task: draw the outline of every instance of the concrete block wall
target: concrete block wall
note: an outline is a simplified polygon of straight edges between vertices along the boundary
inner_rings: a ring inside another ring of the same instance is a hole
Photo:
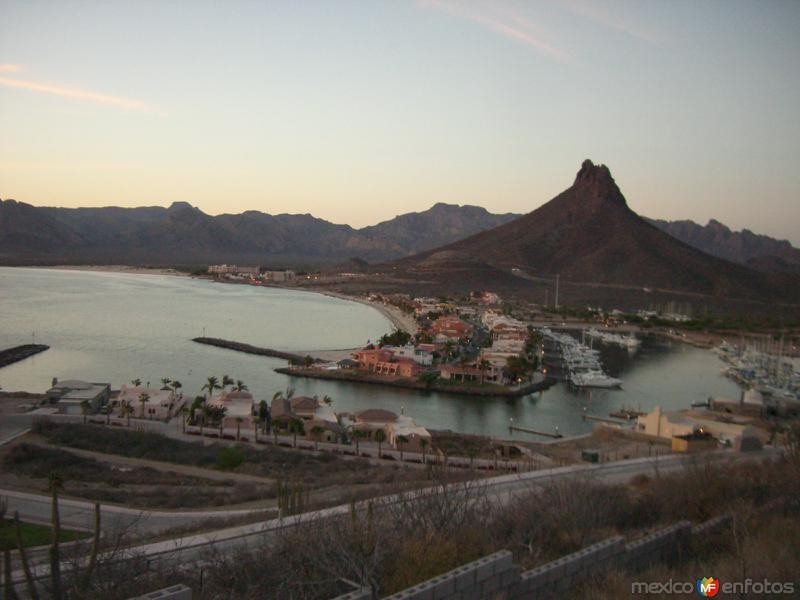
[[[520,569],[514,563],[511,551],[503,550],[465,565],[388,597],[384,600],[509,600],[513,597],[510,593],[520,576]]]
[[[725,514],[708,520],[702,523],[692,527],[692,536],[704,536],[718,533],[730,527],[732,523],[732,516],[729,514]]]
[[[192,600],[192,593],[191,589],[184,585],[180,584],[152,592],[151,592],[135,598],[131,598],[130,600]]]
[[[575,585],[590,577],[597,572],[618,566],[624,558],[625,548],[625,541],[623,537],[617,536],[589,546],[532,570],[522,573],[512,592],[512,598],[523,600],[536,600],[549,597],[561,596]]]
[[[333,600],[371,600],[371,590],[368,588],[360,588],[360,589],[335,597]]]
[[[627,544],[625,549],[626,553],[625,566],[631,570],[639,570],[657,562],[673,559],[687,551],[692,534],[692,527],[690,521],[681,521],[673,525],[650,534]]]

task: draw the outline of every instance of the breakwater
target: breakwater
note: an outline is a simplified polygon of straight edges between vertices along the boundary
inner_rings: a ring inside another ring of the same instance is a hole
[[[295,353],[259,347],[248,344],[216,338],[202,337],[198,337],[191,340],[195,342],[250,354],[278,358],[286,360],[295,363],[300,363],[309,360],[316,362],[320,360],[309,356]]]
[[[520,397],[549,388],[556,382],[548,377],[519,387],[508,387],[489,384],[482,385],[456,384],[443,381],[434,381],[428,382],[411,379],[399,379],[353,369],[327,370],[308,368],[287,367],[274,369],[277,372],[288,376],[379,385],[424,391],[464,395],[503,397]]]
[[[41,344],[26,344],[0,351],[0,367],[2,367],[15,363],[33,355],[40,353],[49,349],[49,346]]]

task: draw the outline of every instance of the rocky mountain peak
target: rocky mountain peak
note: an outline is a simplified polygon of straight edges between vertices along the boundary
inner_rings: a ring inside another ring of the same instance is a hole
[[[615,182],[607,166],[603,164],[596,165],[589,159],[584,160],[573,184],[572,189],[578,191],[589,200],[602,204],[609,201],[622,206],[627,206],[625,199]]]

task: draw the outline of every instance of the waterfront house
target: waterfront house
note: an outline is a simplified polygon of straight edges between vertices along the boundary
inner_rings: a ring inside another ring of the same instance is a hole
[[[293,420],[297,418],[293,413],[290,400],[287,399],[281,396],[273,399],[270,406],[270,414],[272,426],[281,429],[286,429]]]
[[[290,406],[292,414],[296,417],[308,420],[312,419],[320,406],[319,400],[316,397],[300,396],[290,398]]]
[[[409,358],[405,358],[387,362],[380,362],[375,365],[374,372],[378,374],[401,378],[416,378],[423,371],[423,367],[418,363]]]
[[[440,365],[439,377],[444,380],[458,382],[473,382],[481,380],[482,374],[480,370],[473,365],[463,365],[449,363]]]
[[[60,414],[81,415],[84,411],[84,406],[88,405],[88,412],[94,413],[107,403],[110,397],[110,383],[87,382],[80,380],[66,380],[59,382],[58,378],[53,378],[51,388],[47,390],[46,395],[48,402],[57,405],[57,409]]]
[[[131,406],[133,417],[143,419],[166,420],[173,417],[182,404],[182,394],[178,396],[171,390],[165,390],[140,386],[130,387],[123,385],[118,396],[111,401],[110,408],[120,416],[123,416],[122,406]]]
[[[237,426],[241,429],[248,429],[253,427],[254,399],[251,393],[247,391],[233,390],[225,394],[221,394],[217,396],[213,396],[207,401],[208,405],[226,409],[222,424],[222,427],[226,429],[235,429]]]
[[[433,362],[433,356],[432,351],[422,347],[409,344],[404,346],[384,346],[382,349],[392,351],[394,358],[399,359],[407,358],[424,366],[430,366]]]
[[[391,361],[393,354],[391,350],[368,347],[356,352],[352,355],[357,362],[358,360],[359,368],[370,371],[375,371],[376,365],[381,362],[387,362]]]
[[[386,435],[386,442],[389,446],[398,450],[417,452],[423,451],[419,441],[425,438],[430,445],[431,437],[430,431],[417,425],[412,418],[405,415],[398,415],[394,412],[382,409],[369,409],[355,414],[351,429],[363,432],[368,440],[374,440],[375,434],[378,430],[382,430]]]

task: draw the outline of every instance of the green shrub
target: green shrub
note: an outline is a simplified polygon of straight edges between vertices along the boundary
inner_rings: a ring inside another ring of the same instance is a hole
[[[245,452],[239,447],[227,447],[219,450],[217,457],[216,466],[221,470],[232,470],[237,468],[245,462]]]

